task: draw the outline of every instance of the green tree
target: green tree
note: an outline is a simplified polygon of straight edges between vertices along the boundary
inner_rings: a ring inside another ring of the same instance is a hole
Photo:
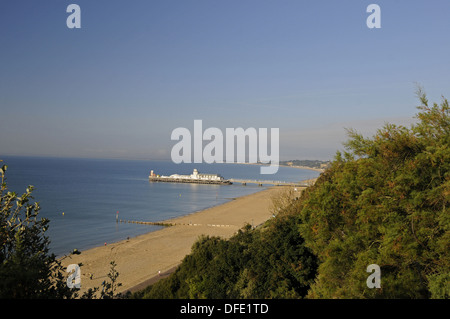
[[[260,229],[253,229],[249,224],[228,240],[217,237],[202,236],[193,246],[191,254],[185,257],[182,263],[170,277],[160,281],[134,296],[138,298],[206,298],[210,299],[221,298],[299,298],[306,296],[310,284],[314,281],[317,266],[316,257],[304,245],[297,226],[298,217],[282,212]]]
[[[317,268],[317,260],[315,255],[304,245],[304,241],[298,230],[298,216],[294,215],[289,212],[289,207],[287,207],[276,217],[269,221],[265,227],[253,233],[253,238],[252,245],[249,246],[249,256],[247,264],[241,274],[237,284],[240,298],[303,298],[307,293],[315,277]]]
[[[45,233],[49,226],[49,220],[44,218],[38,219],[40,208],[38,203],[31,203],[33,187],[29,186],[24,194],[20,196],[13,192],[8,191],[5,176],[7,166],[3,165],[0,170],[1,176],[0,205],[0,298],[71,298],[75,292],[67,287],[65,271],[54,254],[49,254],[49,240]]]
[[[20,196],[13,192],[8,191],[6,180],[7,165],[3,165],[0,170],[1,176],[0,209],[0,298],[21,299],[35,298],[44,299],[80,298],[85,299],[101,298],[102,299],[121,298],[126,296],[116,292],[121,285],[118,281],[119,273],[115,270],[116,264],[112,260],[110,272],[107,276],[108,280],[103,282],[101,292],[97,294],[100,288],[96,287],[79,296],[78,289],[72,289],[67,286],[67,275],[66,270],[54,254],[49,252],[50,239],[45,234],[48,229],[50,221],[45,218],[39,218],[40,207],[38,202],[31,203],[33,187],[29,186],[24,194]]]
[[[353,130],[349,130],[349,137],[344,154],[338,152],[329,169],[319,177],[314,186],[303,193],[298,208],[302,221],[299,227],[308,247],[319,257],[320,263],[317,279],[308,296],[315,298],[425,298],[445,295],[445,288],[448,296],[448,285],[442,285],[443,278],[448,278],[450,271],[450,259],[448,250],[450,239],[449,197],[450,189],[450,122],[448,101],[444,98],[440,105],[429,106],[425,95],[420,89],[418,93],[422,104],[417,115],[418,122],[409,128],[387,124],[371,138],[365,138]],[[368,289],[365,280],[368,275],[365,268],[372,263],[380,265],[382,274],[382,289]]]

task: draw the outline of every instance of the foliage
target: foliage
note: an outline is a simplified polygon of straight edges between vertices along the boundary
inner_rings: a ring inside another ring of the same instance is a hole
[[[99,287],[90,288],[90,289],[81,295],[80,299],[118,299],[128,297],[129,295],[125,295],[121,293],[117,293],[117,289],[123,284],[117,282],[119,274],[115,267],[118,265],[114,261],[110,261],[110,271],[107,275],[108,280],[103,281],[101,285],[102,288],[99,295],[98,293],[100,289]]]
[[[2,182],[0,196],[0,294],[0,298],[71,298],[74,292],[66,286],[64,269],[54,254],[49,254],[49,239],[44,235],[49,225],[49,220],[44,218],[38,220],[38,215],[40,208],[38,203],[31,203],[33,186],[29,186],[24,194],[20,196],[13,192],[8,192],[5,176],[7,166],[3,165],[0,172],[2,176]]]
[[[304,192],[298,208],[302,221],[299,227],[307,245],[320,259],[319,274],[309,294],[312,298],[423,298],[449,296],[450,255],[448,251],[450,236],[449,198],[450,190],[450,122],[448,101],[444,99],[440,105],[429,106],[425,95],[419,90],[419,97],[422,102],[421,111],[417,116],[419,121],[410,128],[387,124],[372,138],[365,138],[354,131],[349,131],[350,139],[346,144],[347,150],[344,155],[338,153],[330,168],[318,179],[314,186]],[[365,283],[367,264],[380,264],[382,277],[382,289],[368,289]]]
[[[253,230],[249,224],[227,241],[218,237],[203,236],[193,245],[191,254],[185,257],[182,263],[169,278],[163,279],[133,297],[155,298],[300,298],[306,295],[307,290],[315,275],[316,263],[315,257],[303,245],[303,239],[299,236],[295,216],[287,216],[272,219],[265,228]]]
[[[117,290],[122,284],[117,282],[119,275],[118,271],[114,268],[118,265],[116,265],[115,261],[111,261],[110,264],[111,266],[110,271],[107,276],[109,280],[110,281],[104,281],[102,284],[103,290],[102,288],[101,298],[104,299],[110,299],[117,298],[121,296],[120,294],[115,294]]]
[[[40,209],[39,202],[31,203],[33,186],[29,186],[24,194],[20,196],[13,192],[8,191],[5,175],[8,166],[3,165],[0,170],[2,180],[0,196],[0,298],[23,299],[76,298],[89,299],[98,298],[107,299],[124,297],[116,292],[121,285],[117,281],[119,274],[115,269],[116,264],[112,260],[110,272],[107,276],[109,280],[102,282],[102,290],[97,297],[98,287],[89,290],[79,297],[77,289],[70,289],[67,285],[67,272],[55,255],[49,252],[49,238],[44,234],[48,229],[50,221],[45,218],[38,219]],[[74,253],[81,253],[74,249]]]

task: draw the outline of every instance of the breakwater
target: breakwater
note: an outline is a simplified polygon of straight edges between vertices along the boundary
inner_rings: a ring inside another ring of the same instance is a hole
[[[123,220],[119,220],[119,222],[124,223],[128,223],[141,224],[148,225],[161,226],[168,227],[180,225],[189,226],[200,226],[219,227],[231,227],[234,225],[216,224],[210,224],[190,223],[183,223],[163,222],[155,222],[143,221]]]

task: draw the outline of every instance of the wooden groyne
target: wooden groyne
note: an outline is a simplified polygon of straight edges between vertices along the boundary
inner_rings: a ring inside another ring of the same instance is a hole
[[[218,227],[233,227],[233,225],[215,224],[209,224],[189,223],[182,223],[162,222],[156,222],[140,221],[120,220],[119,221],[119,222],[124,223],[130,223],[147,225],[151,225],[167,227],[184,225],[185,226],[199,226]]]
[[[128,223],[141,224],[148,225],[161,226],[168,227],[176,225],[176,224],[168,222],[157,222],[141,221],[123,220],[119,220],[119,222],[124,223]]]

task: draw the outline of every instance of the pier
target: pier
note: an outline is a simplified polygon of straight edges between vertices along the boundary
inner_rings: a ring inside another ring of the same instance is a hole
[[[185,183],[206,184],[212,184],[227,185],[231,185],[232,183],[231,181],[227,180],[216,180],[196,179],[183,179],[179,178],[161,177],[156,177],[150,176],[149,179],[150,182],[160,182],[181,183]]]
[[[234,183],[240,184],[244,186],[248,184],[256,184],[262,187],[264,185],[284,186],[303,187],[307,187],[311,185],[307,181],[293,182],[282,181],[264,180],[236,179],[224,179],[221,175],[217,174],[200,174],[196,168],[191,175],[185,175],[173,174],[169,176],[162,176],[155,174],[152,169],[149,176],[149,182],[159,182],[182,183],[211,184],[226,185],[230,185]]]
[[[149,181],[154,182],[160,182],[181,183],[185,183],[206,184],[210,184],[229,185],[233,183],[228,180],[226,180],[218,174],[201,174],[196,168],[191,175],[185,175],[173,174],[169,176],[163,176],[157,175],[152,169],[149,176]]]
[[[243,185],[244,186],[248,184],[257,184],[260,186],[266,185],[283,186],[303,187],[307,187],[310,185],[306,182],[290,182],[282,181],[262,180],[257,180],[237,179],[229,179],[230,182],[235,183],[239,183]]]

